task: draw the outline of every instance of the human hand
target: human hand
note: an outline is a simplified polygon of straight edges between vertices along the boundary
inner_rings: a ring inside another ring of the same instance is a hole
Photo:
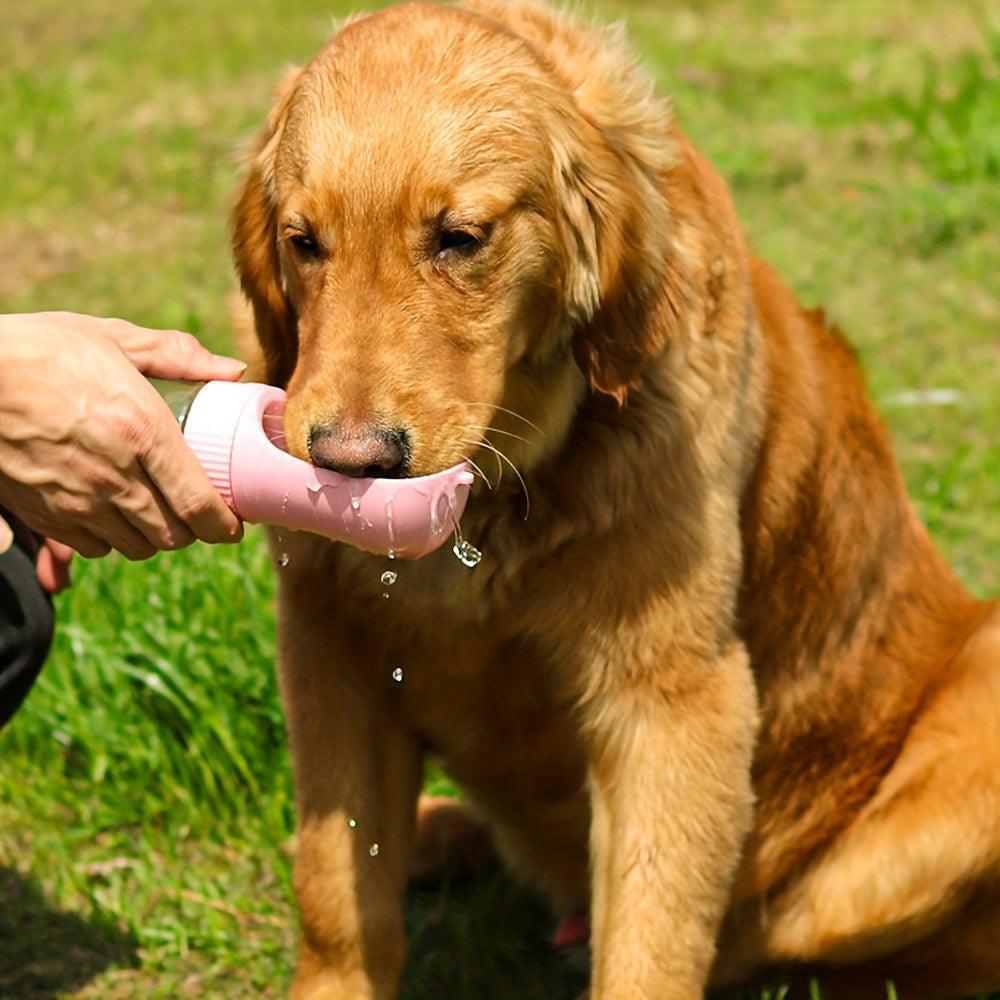
[[[151,331],[117,319],[99,319],[66,312],[0,316],[0,503],[37,533],[93,558],[114,549],[133,559],[147,558],[159,550],[180,548],[197,538],[209,542],[232,542],[242,537],[242,525],[215,490],[187,444],[171,411],[142,375],[173,379],[236,380],[244,366],[234,359],[213,355],[190,335],[174,331]],[[64,549],[40,553],[40,566],[51,568],[53,583],[66,562]]]

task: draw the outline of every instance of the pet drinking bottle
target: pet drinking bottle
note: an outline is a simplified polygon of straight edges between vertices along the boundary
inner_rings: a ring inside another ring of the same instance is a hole
[[[285,450],[283,418],[286,396],[283,390],[262,384],[221,382],[191,383],[150,380],[177,416],[187,442],[206,471],[212,483],[235,513],[245,521],[313,532],[371,552],[401,558],[415,558],[434,551],[448,538],[464,510],[474,475],[465,463],[432,475],[408,479],[352,478],[300,461]]]

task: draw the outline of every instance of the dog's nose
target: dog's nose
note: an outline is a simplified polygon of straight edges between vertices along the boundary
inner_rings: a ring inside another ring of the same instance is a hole
[[[407,458],[407,436],[404,430],[390,430],[369,426],[356,433],[350,433],[338,427],[323,426],[314,428],[310,436],[309,451],[312,462],[316,465],[353,478],[400,478],[404,475]]]

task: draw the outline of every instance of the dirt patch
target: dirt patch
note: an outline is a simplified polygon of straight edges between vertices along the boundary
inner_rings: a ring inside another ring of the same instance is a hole
[[[38,232],[26,231],[24,227],[9,225],[0,230],[0,300],[22,296],[30,290],[74,269],[84,255],[84,247],[77,240],[63,232]]]

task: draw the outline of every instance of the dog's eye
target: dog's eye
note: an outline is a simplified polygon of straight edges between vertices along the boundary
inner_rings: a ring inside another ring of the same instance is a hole
[[[314,237],[307,233],[298,232],[290,235],[289,240],[293,247],[300,256],[310,258],[315,258],[319,256],[319,246]]]
[[[441,230],[438,241],[438,257],[455,256],[469,256],[482,246],[483,240],[473,232],[461,229]]]

